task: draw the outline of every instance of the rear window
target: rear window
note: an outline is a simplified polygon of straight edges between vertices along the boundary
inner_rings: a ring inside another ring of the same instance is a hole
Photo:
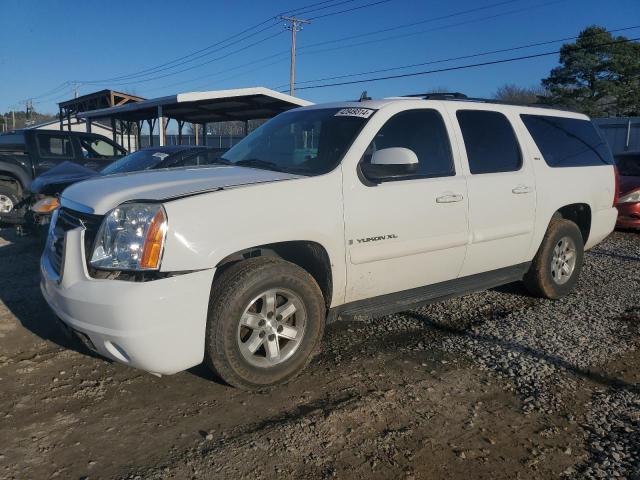
[[[462,132],[470,170],[472,174],[480,174],[517,171],[522,167],[522,159],[519,145],[510,122],[504,115],[498,112],[478,110],[459,110],[456,114]]]
[[[549,167],[566,167],[589,166],[610,165],[614,163],[609,147],[594,125],[587,120],[538,115],[521,114],[521,118]]]
[[[6,149],[11,148],[9,149],[18,148],[23,149],[24,147],[25,139],[24,134],[20,133],[9,133],[0,135],[0,149]]]

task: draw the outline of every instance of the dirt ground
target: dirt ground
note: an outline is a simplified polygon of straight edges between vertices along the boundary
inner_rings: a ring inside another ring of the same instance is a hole
[[[640,478],[640,240],[640,233],[617,232],[588,255],[577,292],[558,302],[530,298],[517,284],[378,319],[360,318],[329,325],[323,351],[297,380],[270,393],[250,394],[222,385],[202,367],[161,379],[99,358],[64,339],[39,291],[37,242],[0,230],[0,479],[216,478],[472,479]]]

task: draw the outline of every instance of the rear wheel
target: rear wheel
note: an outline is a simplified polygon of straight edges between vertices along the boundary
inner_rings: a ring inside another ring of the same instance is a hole
[[[296,265],[277,258],[258,257],[240,262],[230,267],[214,282],[209,309],[205,361],[226,382],[237,387],[253,390],[265,388],[288,381],[300,372],[307,364],[318,347],[324,330],[325,304],[319,287],[311,275]]]
[[[541,245],[524,279],[525,286],[533,295],[551,299],[558,299],[570,293],[575,287],[582,267],[584,248],[582,235],[577,225],[569,220],[561,219],[554,219],[549,226]]]

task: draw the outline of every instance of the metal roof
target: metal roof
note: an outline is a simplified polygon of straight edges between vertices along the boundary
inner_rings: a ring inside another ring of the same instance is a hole
[[[262,87],[245,88],[226,90],[182,93],[150,99],[124,105],[78,113],[76,117],[88,119],[109,118],[126,121],[137,121],[153,119],[158,117],[158,107],[162,107],[162,117],[193,123],[202,123],[269,118],[289,109],[313,104],[311,102]]]

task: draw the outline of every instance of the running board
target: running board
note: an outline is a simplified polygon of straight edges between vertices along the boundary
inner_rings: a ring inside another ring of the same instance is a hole
[[[387,315],[408,310],[427,304],[496,287],[502,285],[521,280],[530,267],[530,261],[518,265],[455,279],[431,285],[379,296],[372,298],[353,302],[331,309],[328,314],[327,321],[331,322],[342,316],[365,315],[375,317]]]

